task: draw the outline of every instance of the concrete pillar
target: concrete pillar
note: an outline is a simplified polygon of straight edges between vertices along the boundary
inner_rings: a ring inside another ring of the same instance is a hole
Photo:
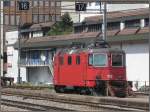
[[[29,38],[32,38],[31,31],[29,34]]]
[[[120,22],[120,30],[123,30],[125,27],[125,22]]]
[[[145,27],[145,19],[141,19],[140,22],[140,26],[141,28]]]
[[[102,32],[104,31],[104,26],[102,22],[101,26],[102,30],[101,28]]]

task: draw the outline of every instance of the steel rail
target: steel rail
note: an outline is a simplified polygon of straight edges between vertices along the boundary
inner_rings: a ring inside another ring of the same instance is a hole
[[[88,102],[84,101],[79,100],[81,101],[71,99],[67,99],[54,97],[52,96],[53,97],[42,96],[42,97],[31,95],[24,95],[26,94],[22,95],[24,94],[20,95],[12,94],[4,93],[6,94],[2,93],[2,95],[6,95],[10,96],[14,95],[15,96],[25,97],[27,99],[43,100],[51,101],[61,103],[63,103],[75,105],[82,105],[92,107],[96,109],[98,108],[107,109],[113,110],[124,111],[130,111],[128,110],[133,111],[138,111],[136,112],[141,111],[146,111],[142,109],[141,109],[137,107],[138,108],[123,105],[119,104],[121,105],[114,104],[114,105],[105,103],[101,103],[86,101]]]
[[[25,109],[35,111],[45,111],[50,110],[65,111],[74,111],[70,109],[58,108],[60,107],[49,106],[37,104],[29,103],[21,101],[12,100],[4,99],[2,97],[1,101],[1,105],[13,106],[14,107]]]

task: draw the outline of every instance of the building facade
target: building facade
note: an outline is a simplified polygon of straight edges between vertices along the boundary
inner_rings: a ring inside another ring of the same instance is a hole
[[[6,60],[8,57],[8,65],[6,64],[5,65],[8,70],[7,70],[10,74],[7,73],[6,75],[14,77],[16,77],[18,73],[17,71],[17,64],[13,66],[16,66],[15,68],[12,67],[16,72],[12,74],[11,70],[11,67],[9,67],[10,60],[12,59],[14,55],[18,55],[18,52],[13,50],[12,45],[10,48],[10,46],[7,42],[9,41],[10,43],[11,39],[8,39],[8,41],[6,41],[6,38],[12,38],[8,36],[12,35],[11,34],[12,32],[13,37],[11,37],[14,38],[14,35],[16,39],[18,39],[18,33],[14,33],[14,30],[19,30],[23,29],[25,30],[21,32],[23,37],[27,39],[31,37],[34,37],[45,36],[46,34],[50,29],[50,28],[55,22],[60,21],[61,13],[61,1],[57,0],[58,1],[52,0],[28,0],[30,4],[29,10],[27,10],[23,11],[19,10],[19,6],[18,4],[19,0],[4,0],[3,4],[4,8],[4,12],[3,10],[4,16],[4,39],[4,46],[6,49],[4,52],[7,58],[5,59],[5,63],[6,63],[7,63],[7,60]],[[11,54],[6,54],[10,52],[16,53],[12,56],[8,56]],[[17,59],[18,56],[14,57]],[[10,63],[13,65],[14,62]],[[11,60],[14,61],[16,60]],[[7,45],[7,49],[6,47]],[[19,29],[20,28],[22,29]],[[23,79],[24,81],[24,78]],[[16,82],[16,79],[15,80]]]
[[[149,24],[149,15],[148,17],[149,9],[147,8],[142,8],[140,9],[127,10],[121,11],[116,11],[107,13],[107,30],[122,30],[126,28],[138,28],[147,27]],[[95,16],[87,17],[80,23],[75,23],[74,26],[74,31],[75,33],[86,32],[95,32],[99,31],[102,32],[103,22],[103,17],[102,15],[100,16]]]
[[[68,12],[73,22],[75,23],[81,21],[79,20],[80,18],[80,13],[75,11],[75,2],[62,1],[61,4],[61,15],[62,15],[67,12],[67,14]]]
[[[80,14],[80,19],[82,22],[85,18],[86,17],[94,16],[98,15],[102,15],[103,11],[102,13],[103,8],[103,4],[101,4],[98,2],[90,2],[88,3],[87,4],[87,11]],[[125,10],[136,9],[143,8],[147,8],[150,6],[147,4],[107,4],[107,12],[118,11]]]
[[[107,40],[113,48],[117,48],[122,49],[126,52],[126,54],[127,76],[128,80],[135,81],[133,82],[139,81],[143,82],[146,81],[150,81],[148,80],[149,74],[149,61],[148,38],[148,32],[149,32],[148,28],[149,24],[148,13],[148,9],[138,9],[136,10],[131,10],[116,12],[112,12],[108,13],[107,20],[108,20],[107,31]],[[27,72],[27,81],[34,83],[52,83],[53,72],[52,68],[53,64],[53,57],[56,51],[57,51],[63,48],[67,48],[71,46],[73,42],[79,42],[88,45],[92,42],[93,42],[97,39],[102,37],[101,25],[102,21],[101,19],[98,15],[98,19],[97,17],[91,17],[87,18],[84,20],[85,22],[75,24],[74,27],[75,34],[56,36],[35,37],[22,41],[21,45],[22,49],[21,62],[21,66],[26,68]]]
[[[19,10],[18,1],[20,0],[5,0],[4,3],[4,24],[10,26],[14,26],[19,25],[20,22],[21,26],[23,24],[32,24],[36,23],[51,22],[59,21],[60,20],[61,12],[61,1],[49,0],[29,0],[30,5],[29,10],[25,10],[23,11]]]

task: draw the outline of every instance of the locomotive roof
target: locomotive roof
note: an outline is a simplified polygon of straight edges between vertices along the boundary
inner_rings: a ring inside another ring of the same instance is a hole
[[[77,49],[64,49],[59,53],[62,54],[72,54],[84,52],[95,53],[97,52],[100,53],[115,52],[120,53],[124,53],[124,51],[120,49],[108,48],[90,48],[92,49],[84,48],[81,48]]]

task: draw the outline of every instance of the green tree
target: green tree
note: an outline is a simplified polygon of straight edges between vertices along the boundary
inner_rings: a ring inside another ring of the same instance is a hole
[[[57,22],[53,25],[51,29],[48,33],[48,35],[52,36],[53,35],[61,35],[68,34],[72,33],[73,29],[73,22],[69,14],[70,13],[66,13],[61,17],[61,21]]]

